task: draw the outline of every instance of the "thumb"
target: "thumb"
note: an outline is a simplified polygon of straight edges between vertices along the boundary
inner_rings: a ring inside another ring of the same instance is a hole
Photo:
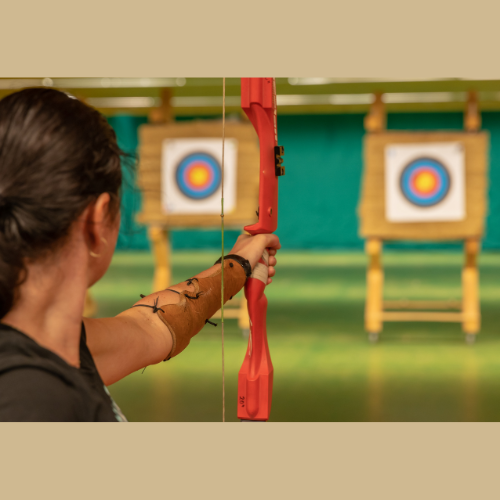
[[[277,250],[281,248],[281,245],[278,236],[274,234],[260,234],[262,235],[258,235],[258,236],[261,241],[258,242],[263,245],[263,249],[267,248],[271,248]]]

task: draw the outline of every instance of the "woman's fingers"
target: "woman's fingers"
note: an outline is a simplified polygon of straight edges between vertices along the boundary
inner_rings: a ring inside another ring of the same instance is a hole
[[[270,255],[268,265],[273,268],[276,264],[275,256],[277,251],[281,247],[278,236],[271,234],[260,234],[255,236],[245,235],[241,235],[238,239],[231,252],[243,257],[249,261],[253,269],[261,257],[265,249],[267,249]]]
[[[255,236],[264,240],[264,248],[270,249],[273,250],[277,250],[281,248],[281,245],[278,236],[274,234],[263,234]]]

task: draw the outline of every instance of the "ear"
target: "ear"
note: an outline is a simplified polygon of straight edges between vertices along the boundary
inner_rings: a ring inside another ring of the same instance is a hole
[[[94,202],[88,206],[84,215],[85,225],[85,239],[90,251],[96,254],[100,254],[101,247],[103,243],[103,235],[105,234],[106,226],[108,222],[110,199],[109,193],[102,193]]]

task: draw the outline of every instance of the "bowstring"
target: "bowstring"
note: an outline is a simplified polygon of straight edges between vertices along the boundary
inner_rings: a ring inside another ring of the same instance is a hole
[[[225,76],[223,82],[222,116],[222,150],[221,173],[221,253],[222,251],[221,258],[221,335],[222,357],[222,421],[225,422],[225,371],[224,348],[224,163],[225,129]]]

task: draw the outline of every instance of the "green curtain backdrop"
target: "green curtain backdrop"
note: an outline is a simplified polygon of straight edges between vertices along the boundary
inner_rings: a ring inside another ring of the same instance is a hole
[[[281,115],[278,121],[279,141],[285,148],[286,175],[280,179],[279,220],[278,233],[285,249],[315,249],[330,250],[362,248],[363,242],[358,235],[358,221],[356,211],[359,197],[362,168],[363,115]],[[491,133],[490,160],[489,214],[484,249],[500,249],[500,112],[484,112],[482,116],[484,129]],[[135,213],[140,209],[140,194],[135,186],[133,170],[125,167],[125,182],[123,192],[122,225],[117,249],[149,249],[145,228],[135,223]],[[425,130],[462,130],[464,116],[460,113],[407,113],[388,115],[388,129]],[[220,231],[179,230],[172,233],[173,249],[218,249],[220,244]],[[135,154],[138,142],[137,128],[146,121],[146,117],[116,116],[108,119],[117,134],[120,146],[127,152]],[[226,238],[228,248],[239,233],[228,232]],[[415,246],[407,243],[399,246]]]

